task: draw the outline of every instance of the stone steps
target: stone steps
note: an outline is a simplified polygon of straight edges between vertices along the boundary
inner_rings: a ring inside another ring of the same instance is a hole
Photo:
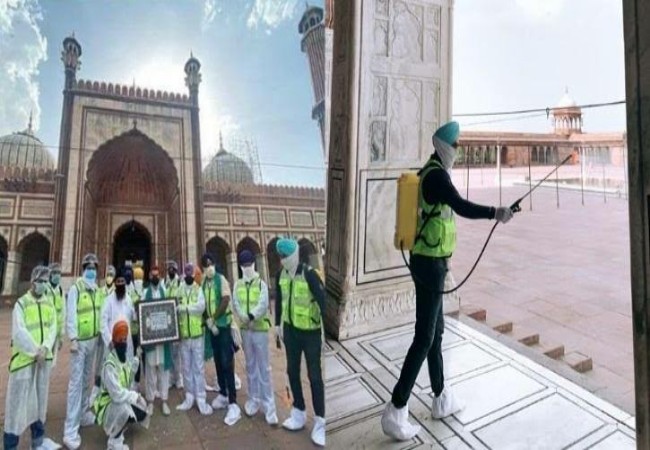
[[[565,346],[551,341],[540,341],[540,334],[524,327],[518,326],[511,321],[507,319],[494,314],[488,314],[485,309],[475,305],[469,304],[460,305],[460,309],[446,311],[446,314],[455,317],[462,315],[466,316],[489,327],[495,331],[535,350],[554,360],[561,361],[579,373],[584,373],[593,369],[593,362],[591,358],[578,351],[565,352]]]

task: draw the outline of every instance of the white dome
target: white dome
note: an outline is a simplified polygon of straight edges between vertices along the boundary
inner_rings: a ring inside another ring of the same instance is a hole
[[[577,104],[573,98],[569,95],[567,90],[560,100],[557,106],[559,108],[568,108],[575,107],[578,105]]]

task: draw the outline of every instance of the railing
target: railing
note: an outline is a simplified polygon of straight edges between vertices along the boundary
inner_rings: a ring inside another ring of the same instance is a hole
[[[570,192],[572,197],[579,191],[584,206],[586,197],[599,196],[605,204],[609,198],[628,198],[627,167],[627,156],[625,147],[622,151],[602,148],[580,147],[574,150],[569,149],[545,155],[532,153],[537,149],[532,147],[511,149],[507,160],[520,162],[512,165],[501,164],[502,155],[485,147],[483,154],[467,154],[459,150],[459,157],[452,171],[452,177],[454,184],[463,196],[471,200],[471,190],[482,188],[498,188],[498,204],[508,204],[511,199],[503,197],[503,188],[516,186],[521,187],[524,192],[533,187],[554,169],[557,164],[567,155],[573,151],[573,157],[540,185],[539,189],[554,189],[556,193],[556,206],[561,207],[563,195]],[[535,192],[520,206],[533,210]]]

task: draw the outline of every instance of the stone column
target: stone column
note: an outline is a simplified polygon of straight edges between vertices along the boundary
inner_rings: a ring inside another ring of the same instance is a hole
[[[230,281],[232,286],[234,286],[234,283],[237,281],[238,277],[238,269],[237,254],[234,252],[227,255],[228,262],[230,269]]]
[[[22,259],[22,254],[15,251],[8,251],[7,258],[8,261],[6,266],[4,282],[2,292],[2,296],[7,296],[14,297],[16,300],[18,293],[18,285]]]
[[[401,324],[414,320],[414,288],[400,254],[393,246],[397,178],[405,171],[422,166],[432,152],[431,137],[436,128],[450,118],[451,70],[452,0],[408,0],[397,2],[381,0],[348,0],[335,3],[330,144],[328,172],[327,259],[326,267],[328,299],[326,311],[326,327],[329,334],[342,339]]]
[[[267,262],[266,253],[262,253],[256,257],[256,268],[260,275],[261,279],[265,281],[267,285],[270,283],[269,274],[268,264]]]
[[[650,8],[645,0],[623,0],[626,77],[629,201],[633,323],[633,333],[635,373],[636,419],[636,439],[638,449],[650,449],[650,354],[648,350],[650,345],[649,327],[650,313],[650,274],[648,266],[650,259],[650,159]]]

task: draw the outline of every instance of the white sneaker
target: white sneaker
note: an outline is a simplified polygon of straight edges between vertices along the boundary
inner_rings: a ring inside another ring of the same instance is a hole
[[[176,388],[179,390],[183,390],[184,388],[184,384],[182,379],[180,379],[180,380],[176,382]]]
[[[49,438],[44,438],[42,444],[34,449],[37,450],[57,450],[63,447]]]
[[[162,405],[162,414],[165,416],[169,416],[171,412],[167,402],[163,402]]]
[[[244,410],[249,417],[251,417],[257,414],[257,413],[260,409],[260,404],[258,400],[256,399],[250,399],[246,401]]]
[[[270,411],[265,414],[265,419],[268,425],[274,426],[278,425],[278,419],[277,414],[275,410],[271,411]]]
[[[326,423],[324,418],[320,417],[314,417],[314,425],[311,434],[311,438],[314,444],[318,446],[325,447],[325,427]]]
[[[153,415],[154,410],[154,406],[153,402],[149,403],[148,404],[146,410],[147,415],[151,416],[152,415]]]
[[[68,450],[76,450],[80,448],[81,442],[81,438],[78,433],[74,438],[64,437],[63,439],[63,443]]]
[[[237,423],[241,418],[241,412],[240,408],[236,403],[228,404],[228,408],[226,416],[224,420],[224,423],[231,426]]]
[[[408,404],[401,408],[396,408],[391,401],[389,401],[382,415],[381,423],[383,432],[388,436],[400,441],[407,441],[413,439],[419,432],[421,428],[420,426],[411,424],[408,420],[409,415],[408,410]]]
[[[81,428],[82,427],[87,427],[91,426],[95,424],[95,415],[90,411],[86,411],[82,416],[80,423]]]
[[[199,410],[200,413],[205,416],[209,416],[209,415],[213,414],[213,408],[209,405],[207,403],[204,399],[197,399],[197,406]]]
[[[293,431],[301,430],[305,426],[306,420],[306,412],[298,409],[294,407],[292,407],[289,418],[288,418],[283,422],[282,426],[287,429]]]
[[[186,393],[185,396],[185,400],[181,404],[176,407],[177,410],[182,411],[187,411],[191,409],[194,403],[194,398],[192,394]]]
[[[447,417],[460,411],[465,407],[460,401],[458,401],[449,388],[445,388],[439,397],[433,397],[431,410],[433,419],[440,419]]]
[[[237,374],[235,372],[234,378],[235,376],[235,386],[236,390],[240,390],[242,386],[242,384],[241,380]]]
[[[108,439],[107,448],[109,450],[128,450],[128,445],[127,447],[124,443],[124,433],[122,433],[119,438],[110,438]]]
[[[228,407],[229,401],[227,397],[221,394],[219,394],[212,402],[212,407],[215,409],[224,409]]]

